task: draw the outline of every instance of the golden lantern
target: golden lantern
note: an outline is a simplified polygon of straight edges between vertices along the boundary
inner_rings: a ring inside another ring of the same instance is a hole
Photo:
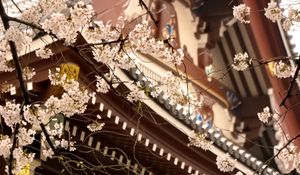
[[[79,66],[73,63],[64,63],[60,65],[60,74],[62,75],[66,74],[66,77],[67,79],[71,79],[78,80],[80,68]]]

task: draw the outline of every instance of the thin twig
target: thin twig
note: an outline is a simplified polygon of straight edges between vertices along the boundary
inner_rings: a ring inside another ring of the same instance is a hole
[[[291,92],[295,83],[296,83],[296,78],[297,80],[300,69],[300,62],[298,59],[297,64],[297,66],[295,72],[288,88],[287,92],[285,96],[280,104],[280,106],[284,106],[286,109],[286,105],[285,103],[287,99],[291,96]]]

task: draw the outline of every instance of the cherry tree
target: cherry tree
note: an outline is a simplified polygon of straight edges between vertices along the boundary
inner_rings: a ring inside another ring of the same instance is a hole
[[[114,69],[129,69],[136,66],[134,59],[130,58],[129,53],[138,52],[148,54],[154,54],[169,64],[180,65],[184,56],[181,49],[172,47],[169,42],[154,38],[149,24],[154,22],[144,21],[134,27],[128,32],[124,32],[126,22],[124,17],[120,17],[116,25],[94,20],[95,14],[92,5],[80,1],[73,4],[64,0],[41,0],[29,8],[23,11],[12,1],[21,13],[20,17],[9,16],[6,11],[4,1],[0,1],[1,31],[1,52],[1,61],[0,72],[16,72],[18,81],[22,94],[22,101],[16,100],[5,100],[5,104],[0,106],[1,124],[9,130],[1,133],[0,142],[0,154],[6,162],[6,173],[11,174],[18,174],[29,164],[33,161],[35,155],[26,151],[25,147],[33,143],[37,130],[42,130],[42,137],[41,141],[45,147],[41,153],[44,156],[66,162],[70,161],[65,152],[76,150],[75,142],[63,137],[63,126],[58,124],[51,128],[47,125],[53,117],[60,114],[66,117],[83,114],[86,110],[89,103],[92,103],[95,93],[91,91],[74,79],[63,73],[58,69],[49,71],[49,78],[52,86],[58,86],[62,88],[63,93],[59,96],[52,95],[43,101],[34,101],[26,86],[26,81],[31,79],[36,73],[34,68],[27,67],[21,60],[22,52],[33,52],[26,50],[35,38],[39,40],[38,34],[49,35],[55,41],[60,42],[75,52],[96,72],[95,83],[97,93],[106,93],[118,87],[120,83],[128,84],[131,92],[120,95],[135,107],[141,106],[140,100],[145,96],[145,90],[142,85],[131,82],[124,82],[114,75]],[[43,60],[50,59],[54,54],[50,47],[45,45],[35,50],[36,56]],[[169,90],[170,96],[178,91],[179,83],[174,75],[170,74],[165,76],[168,84],[173,87]],[[91,132],[101,131],[104,126],[99,115],[94,122],[86,126]],[[109,69],[109,73],[104,74],[92,63],[91,59],[104,65]],[[153,82],[153,86],[158,92],[152,91],[152,95],[159,94],[163,82]],[[93,58],[87,58],[82,51],[88,48],[92,50]],[[86,44],[77,44],[78,37],[85,37]],[[66,172],[71,175],[71,168],[67,167],[67,163],[62,163]],[[140,1],[141,7],[148,9],[144,2]],[[78,161],[81,167],[89,167]]]
[[[65,0],[41,0],[26,10],[20,12],[20,17],[8,16],[4,1],[0,1],[0,72],[16,72],[23,99],[5,99],[5,104],[0,105],[1,124],[10,131],[0,132],[0,154],[6,162],[6,172],[10,175],[18,173],[34,160],[34,153],[26,152],[25,147],[32,144],[38,130],[42,130],[42,140],[45,147],[41,153],[44,157],[61,160],[65,170],[70,175],[72,167],[68,167],[70,159],[66,153],[76,151],[76,142],[64,137],[63,126],[58,124],[51,128],[47,125],[52,118],[58,115],[62,115],[69,118],[84,114],[89,104],[93,103],[95,93],[106,93],[110,91],[117,93],[116,89],[121,84],[126,84],[131,92],[118,94],[134,107],[138,109],[142,105],[141,101],[146,95],[154,97],[159,95],[165,85],[169,87],[165,93],[169,98],[171,103],[175,104],[180,100],[184,105],[195,108],[201,105],[202,101],[188,92],[182,92],[180,82],[188,81],[187,75],[182,74],[176,76],[172,73],[168,72],[160,83],[149,79],[154,90],[149,93],[147,88],[139,83],[123,81],[114,74],[116,69],[128,70],[132,68],[138,68],[135,60],[130,53],[140,53],[154,55],[166,63],[175,66],[181,65],[185,55],[182,50],[176,46],[172,45],[173,38],[163,39],[154,37],[152,28],[156,25],[156,21],[150,10],[146,5],[143,0],[139,0],[140,7],[145,9],[150,20],[141,22],[128,30],[130,22],[123,17],[119,18],[116,25],[95,20],[95,12],[91,4],[80,1],[73,4]],[[26,86],[26,82],[36,75],[35,69],[28,67],[21,61],[23,52],[35,52],[36,56],[43,60],[51,59],[55,52],[48,45],[44,45],[36,50],[27,50],[30,44],[35,40],[39,40],[41,34],[50,36],[53,41],[61,43],[79,55],[97,75],[94,78],[95,92],[66,74],[62,73],[60,69],[49,70],[49,78],[51,85],[61,87],[62,92],[59,96],[51,95],[42,101],[35,101]],[[292,83],[298,83],[297,79],[299,71],[299,57],[281,58],[271,58],[265,62],[255,58],[250,58],[247,53],[237,53],[233,60],[232,69],[243,71],[252,66],[275,63],[275,75],[279,78],[292,77]],[[271,2],[265,10],[265,16],[272,21],[281,21],[284,29],[289,30],[300,21],[299,9],[289,8],[287,17],[275,2]],[[300,157],[297,149],[293,142],[296,138],[286,139],[285,144],[280,147],[276,147],[274,157],[284,160],[294,161],[294,168],[300,171],[299,159]],[[212,143],[207,140],[205,133],[189,133],[190,146],[198,147],[204,150],[209,150]],[[233,15],[243,23],[250,23],[249,16],[252,10],[244,4],[233,7]],[[216,164],[222,172],[231,172],[235,167],[235,161],[231,159],[229,155],[217,156]],[[259,119],[265,123],[274,120],[276,124],[284,114],[278,111],[272,114],[268,106],[258,113]],[[101,116],[97,116],[87,127],[92,132],[101,131],[106,124],[101,121]],[[100,63],[107,68],[109,73],[102,73],[94,62]],[[77,167],[90,168],[90,166],[78,160]],[[92,57],[86,57],[84,50],[91,49]],[[77,41],[83,38],[85,41],[84,45]],[[285,100],[291,95],[289,88]]]
[[[237,53],[233,59],[233,64],[230,66],[237,71],[243,71],[249,68],[252,68],[256,66],[272,65],[271,73],[279,79],[283,79],[290,78],[290,84],[284,95],[284,96],[280,104],[273,109],[267,106],[262,111],[257,113],[258,118],[262,123],[271,125],[279,131],[280,138],[283,138],[282,143],[274,147],[274,155],[264,163],[269,164],[273,159],[277,159],[283,162],[291,162],[292,166],[290,169],[295,169],[299,174],[299,162],[300,156],[298,147],[293,143],[299,138],[299,134],[292,138],[289,138],[282,128],[281,124],[285,120],[286,114],[289,110],[297,107],[297,103],[292,106],[287,106],[287,100],[292,97],[298,95],[294,93],[299,91],[299,55],[275,57],[276,58],[250,58],[247,53]],[[251,23],[250,17],[251,13],[264,13],[265,17],[274,23],[278,23],[286,32],[294,30],[297,30],[300,21],[299,10],[299,3],[293,1],[281,6],[275,1],[272,1],[267,4],[267,7],[263,9],[263,12],[253,12],[250,7],[245,4],[241,4],[233,7],[233,15],[239,22],[248,24]],[[259,168],[266,169],[261,167]]]

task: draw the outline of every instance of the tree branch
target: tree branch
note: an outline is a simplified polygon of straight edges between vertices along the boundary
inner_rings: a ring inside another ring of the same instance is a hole
[[[15,68],[16,70],[17,76],[24,100],[24,104],[21,106],[20,115],[23,119],[23,109],[24,105],[32,104],[31,103],[31,99],[30,101],[28,90],[27,90],[23,76],[22,67],[20,62],[19,59],[16,46],[14,42],[12,41],[8,41],[11,51],[12,57],[15,64]],[[9,21],[11,20],[19,22],[38,29],[43,29],[36,26],[32,24],[28,23],[27,23],[16,18],[12,18],[6,15],[4,7],[2,1],[0,0],[0,13],[1,19],[3,23],[4,29],[7,30],[10,28]],[[20,125],[21,124],[16,124],[13,135],[13,142],[9,159],[8,164],[9,162],[9,174],[12,175],[13,161],[13,155],[12,153],[15,148],[17,144],[17,136]],[[40,126],[42,130],[45,135],[46,139],[52,150],[57,156],[58,152],[55,148],[50,139],[49,135],[46,130],[44,125],[41,122]]]
[[[297,62],[297,66],[295,72],[288,88],[287,92],[285,96],[280,104],[280,106],[284,106],[286,109],[286,104],[285,104],[287,99],[291,96],[291,92],[295,83],[296,83],[296,78],[297,80],[300,69],[300,62],[298,59]]]
[[[158,22],[153,15],[148,7],[143,0],[139,0],[139,3],[141,7],[146,9],[147,13],[149,14],[151,19],[154,23],[157,28],[158,26]]]

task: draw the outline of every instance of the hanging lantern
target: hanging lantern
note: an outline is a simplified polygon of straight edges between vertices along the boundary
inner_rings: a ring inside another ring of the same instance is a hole
[[[60,70],[60,74],[62,75],[66,74],[66,78],[69,80],[70,79],[78,80],[80,68],[78,65],[71,63],[63,63],[62,65],[61,63]]]

